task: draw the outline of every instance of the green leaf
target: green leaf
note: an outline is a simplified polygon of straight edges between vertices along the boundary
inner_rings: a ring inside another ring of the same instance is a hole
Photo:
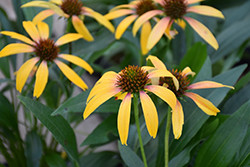
[[[179,140],[174,140],[171,142],[170,149],[171,150],[170,155],[171,158],[179,154],[188,143],[195,135],[210,116],[207,115],[200,109],[194,104],[194,102],[187,98],[185,98],[186,103],[182,102],[181,101],[185,115],[182,135]],[[217,76],[211,79],[214,81],[224,84],[229,85],[234,85],[234,84],[242,73],[246,67],[246,65],[242,65]],[[219,89],[196,90],[198,91],[194,91],[210,101],[216,106],[218,106],[224,98],[230,89],[226,88],[218,88]]]
[[[232,167],[237,166],[249,166],[250,164],[250,140],[249,142],[250,134],[250,128],[248,128],[247,134],[240,148],[234,158],[232,162],[233,165],[228,165]]]
[[[42,143],[40,138],[36,132],[35,131],[31,131],[26,135],[25,144],[25,153],[27,165],[27,167],[39,167],[40,165],[40,160],[42,156]]]
[[[117,126],[117,114],[113,114],[107,118],[100,124],[95,129],[83,142],[81,145],[81,146],[88,145],[95,145],[104,144],[113,140],[117,138],[117,134],[118,134],[116,126]],[[115,133],[115,137],[114,135]]]
[[[188,50],[187,54],[183,57],[183,58],[180,64],[180,67],[179,67],[181,70],[188,66],[192,69],[191,70],[197,73],[199,72],[207,58],[207,52],[206,45],[200,42],[199,42],[195,44]]]
[[[16,131],[18,131],[18,128],[17,121],[13,106],[12,106],[7,98],[1,93],[0,94],[0,112],[1,114],[0,119],[0,123],[1,123],[6,126],[9,127],[13,128]]]
[[[190,153],[192,150],[200,141],[198,141],[192,144],[187,146],[180,154],[175,157],[169,162],[169,166],[172,167],[181,167],[185,165],[189,162],[191,157],[190,158]]]
[[[80,163],[82,167],[86,166],[87,167],[105,167],[103,166],[111,167],[115,167],[120,166],[117,164],[120,164],[120,160],[118,159],[117,158],[117,153],[109,151],[102,151],[104,152],[95,153],[91,153],[87,155],[80,158]]]
[[[118,148],[120,153],[123,160],[126,164],[129,167],[144,167],[144,165],[142,161],[135,153],[135,152],[132,151],[131,148],[125,145],[122,145],[119,140],[118,144]]]
[[[250,101],[246,103],[221,125],[214,134],[206,141],[204,143],[199,151],[197,155],[196,160],[195,166],[199,166],[208,167],[212,166],[215,167],[225,167],[229,164],[236,152],[238,150],[242,143],[246,135],[247,129],[249,125],[250,115]]]
[[[21,96],[17,96],[23,104],[40,120],[43,125],[47,127],[54,137],[62,146],[69,155],[77,162],[79,162],[75,135],[73,130],[65,119],[61,116],[60,115],[52,117],[51,114],[53,110],[50,108],[36,101],[26,97]]]
[[[209,54],[212,62],[213,63],[214,63],[221,59],[242,45],[246,40],[250,38],[250,31],[247,30],[246,27],[250,27],[250,21],[249,23],[250,16],[239,22],[235,22],[232,26],[230,26],[219,34],[217,37],[217,38],[219,45],[220,45],[218,50],[217,51],[213,49],[210,47],[208,50],[208,56]]]
[[[62,159],[62,158],[59,154],[55,153],[50,153],[52,154],[46,154],[44,157],[45,160],[49,167],[67,167],[65,163],[64,159]]]

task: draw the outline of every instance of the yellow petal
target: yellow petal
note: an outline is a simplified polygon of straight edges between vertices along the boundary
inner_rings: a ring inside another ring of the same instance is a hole
[[[102,81],[102,83],[105,82],[116,81],[116,80],[118,76],[118,74],[112,71],[109,71],[105,73],[96,83],[97,84],[101,83]]]
[[[5,31],[1,31],[1,34],[3,34],[11,37],[12,38],[19,40],[31,45],[32,45],[36,44],[31,40],[25,36],[15,32]]]
[[[151,85],[144,87],[147,88],[145,89],[153,93],[159,97],[163,100],[173,109],[174,109],[176,105],[176,101],[177,99],[174,93],[170,90],[162,86],[154,85]]]
[[[220,113],[220,110],[213,105],[210,101],[202,97],[195,93],[190,92],[186,92],[184,95],[192,99],[196,104],[199,108],[207,114],[209,115],[213,115],[216,116],[219,111]]]
[[[37,25],[38,31],[40,35],[40,38],[43,39],[48,39],[49,35],[49,27],[46,23],[42,22],[39,22]]]
[[[179,83],[175,76],[170,72],[167,70],[155,70],[153,71],[148,74],[148,78],[163,77],[172,77],[173,81],[175,85],[177,91],[179,88]]]
[[[36,78],[34,90],[33,96],[39,98],[37,97],[41,97],[40,96],[44,90],[48,80],[49,71],[48,70],[47,63],[46,61],[42,61],[42,62],[39,66],[36,74]]]
[[[48,9],[43,11],[42,11],[35,16],[32,21],[35,25],[36,24],[42,21],[52,15],[56,13],[52,10],[50,9]]]
[[[50,2],[40,1],[33,1],[29,2],[21,6],[21,8],[26,7],[36,7],[49,8],[47,4],[47,3],[51,3]]]
[[[162,61],[158,59],[158,57],[151,55],[150,54],[147,58],[147,60],[150,60],[154,66],[155,68],[163,70],[167,70],[166,66],[165,65]]]
[[[84,25],[82,20],[81,20],[76,16],[72,16],[72,22],[75,29],[78,33],[82,35],[85,40],[89,41],[93,41],[94,39],[90,33],[85,25]]]
[[[205,0],[186,0],[188,4],[191,4],[203,1]]]
[[[188,17],[184,17],[184,18],[197,33],[209,44],[216,50],[217,50],[219,46],[215,38],[208,28],[206,27],[201,23],[196,20],[193,19]]]
[[[181,75],[187,77],[185,76],[192,75],[192,78],[196,73],[192,71],[189,67],[186,67],[186,68],[182,70]]]
[[[155,67],[148,66],[147,66],[140,67],[146,71],[150,71],[155,70]]]
[[[122,20],[118,26],[116,30],[115,37],[116,39],[120,39],[123,34],[128,27],[138,16],[139,15],[133,15],[129,16]]]
[[[60,16],[68,18],[68,15],[65,13],[64,12],[60,7],[50,2],[44,2],[40,4],[44,5],[48,6],[46,7],[52,9],[54,12]]]
[[[182,19],[178,19],[174,21],[183,29],[184,30],[185,30],[186,24],[184,20]]]
[[[69,67],[65,64],[60,61],[56,60],[54,60],[54,61],[66,77],[72,82],[79,87],[84,90],[88,89],[88,87],[80,77]]]
[[[135,36],[137,32],[142,25],[144,23],[152,18],[157,15],[163,14],[165,12],[161,10],[153,10],[148,12],[147,12],[140,16],[135,22],[133,26],[132,32],[134,36]]]
[[[121,143],[121,144],[125,145],[123,144],[127,145],[127,141],[129,130],[130,117],[131,107],[131,93],[128,93],[125,97],[120,105],[118,115],[117,122],[118,132],[120,137]]]
[[[21,92],[24,85],[30,73],[35,65],[39,60],[39,58],[37,57],[33,57],[35,58],[32,58],[25,62],[20,68],[17,73],[16,82],[16,89],[20,92]]]
[[[188,85],[188,89],[201,89],[212,88],[216,88],[227,87],[233,89],[234,89],[234,87],[226,85],[221,84],[213,81],[203,81],[199,82],[192,84],[189,86]]]
[[[140,98],[143,112],[147,128],[150,135],[151,136],[154,138],[155,138],[157,133],[158,127],[158,116],[156,108],[153,102],[149,96],[143,91],[140,91]]]
[[[40,38],[39,33],[34,23],[30,21],[23,21],[23,26],[26,31],[29,35],[34,41],[38,42]]]
[[[65,44],[71,42],[75,41],[83,37],[81,36],[83,35],[76,33],[69,33],[67,34],[66,34],[61,37],[56,41],[55,45],[60,46]]]
[[[151,25],[149,21],[145,22],[142,26],[140,40],[141,45],[141,49],[142,55],[146,55],[147,54],[149,50],[147,48],[147,43],[149,35],[151,32]]]
[[[67,54],[60,54],[58,57],[62,58],[79,66],[85,69],[91,74],[95,71],[92,69],[92,68],[87,62],[80,58],[76,56]]]
[[[134,4],[124,4],[116,6],[109,11],[112,12],[118,9],[127,8],[132,8],[132,9],[136,8],[136,5]]]
[[[34,48],[31,46],[26,44],[20,43],[12,43],[14,44],[10,44],[4,47],[0,52],[0,58],[3,57],[15,54],[22,53],[29,53],[34,51]]]
[[[97,21],[108,29],[113,33],[114,33],[115,29],[113,25],[102,15],[97,12],[93,11],[88,13],[90,13],[90,16],[94,17]]]
[[[184,122],[184,118],[183,109],[181,104],[177,99],[176,102],[176,106],[174,110],[172,110],[172,123],[173,131],[175,139],[179,139],[182,133],[182,130]]]
[[[110,12],[104,16],[106,19],[111,20],[122,16],[130,14],[134,14],[136,12],[134,10],[126,9],[122,9],[118,10]]]
[[[114,82],[110,82],[108,83],[104,83],[98,84],[94,86],[89,94],[88,98],[87,99],[86,103],[90,103],[88,102],[95,96],[100,93],[104,93],[102,92],[106,91],[110,89],[113,89],[115,87],[115,83]]]
[[[151,32],[149,38],[148,37],[147,49],[151,50],[161,38],[168,26],[170,21],[170,17],[166,17],[162,19],[161,19],[154,27]]]
[[[106,101],[115,95],[120,92],[120,89],[115,87],[110,89],[109,89],[102,92],[101,92],[93,98],[90,101],[87,105],[85,109],[83,114],[83,118],[85,119],[97,108]]]
[[[61,5],[62,4],[62,0],[51,0],[48,2],[56,3],[54,4]]]
[[[192,6],[187,8],[187,12],[192,12],[197,13],[202,15],[211,16],[221,18],[225,19],[224,18],[224,16],[221,11],[218,10],[212,7],[204,5],[200,5],[196,6]]]

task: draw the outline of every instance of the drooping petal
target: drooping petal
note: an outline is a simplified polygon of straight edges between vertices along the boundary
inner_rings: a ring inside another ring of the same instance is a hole
[[[216,39],[215,38],[208,28],[206,27],[201,23],[194,19],[188,17],[184,17],[184,18],[197,33],[208,43],[216,50],[217,50],[219,46]]]
[[[151,55],[149,55],[146,60],[150,60],[151,61],[155,68],[163,70],[167,70],[166,66],[165,65],[162,61],[158,59],[158,57]]]
[[[150,135],[151,136],[154,138],[155,138],[157,133],[158,127],[158,116],[156,108],[153,102],[149,96],[143,91],[140,91],[140,98],[143,112],[147,128]]]
[[[175,95],[171,90],[166,88],[162,86],[154,85],[149,85],[145,87],[145,89],[153,93],[159,97],[163,100],[173,109],[174,109],[176,105],[176,101],[177,99]]]
[[[44,4],[54,11],[55,11],[55,13],[62,17],[64,17],[68,18],[69,17],[68,14],[64,13],[64,12],[59,6],[49,2],[45,2],[41,4]]]
[[[149,38],[148,37],[147,49],[151,50],[161,38],[168,26],[170,21],[170,17],[165,17],[159,21],[154,27],[151,32]]]
[[[115,86],[114,82],[106,82],[108,83],[104,83],[98,84],[94,86],[89,94],[89,95],[86,102],[89,103],[90,100],[95,96],[100,93],[103,93],[103,91],[106,91],[110,89],[115,87]]]
[[[184,95],[190,98],[196,103],[199,108],[207,114],[209,115],[213,115],[216,116],[219,111],[220,113],[220,110],[213,105],[210,101],[202,97],[195,93],[189,92],[185,92]]]
[[[172,110],[172,123],[173,131],[175,139],[179,139],[182,133],[182,130],[184,122],[184,118],[183,109],[181,104],[177,99],[176,101],[176,105],[174,110]]]
[[[203,1],[205,0],[186,0],[188,4],[191,4]]]
[[[95,71],[92,69],[92,68],[87,62],[80,58],[76,56],[67,54],[60,54],[58,57],[62,58],[79,66],[85,69],[91,74]]]
[[[47,65],[47,62],[43,60],[39,66],[37,71],[36,74],[36,78],[34,90],[33,96],[39,98],[37,97],[41,97],[40,96],[44,90],[48,80],[49,73]]]
[[[51,0],[48,2],[56,3],[54,4],[61,5],[62,4],[62,0]]]
[[[164,0],[154,0],[154,2],[155,2],[163,6],[164,6]]]
[[[62,62],[58,60],[54,60],[54,61],[60,69],[65,76],[72,82],[79,87],[84,90],[88,89],[88,87],[84,82],[72,69]]]
[[[182,19],[178,19],[174,21],[176,22],[175,23],[179,25],[183,30],[185,30],[186,24],[184,20]]]
[[[38,7],[45,8],[49,8],[47,4],[47,3],[51,3],[50,2],[40,1],[32,1],[30,2],[29,2],[21,6],[21,8],[28,7]]]
[[[204,5],[199,5],[197,6],[192,6],[187,8],[187,12],[192,12],[203,15],[216,17],[224,19],[224,14],[223,16],[222,12],[212,7]]]
[[[44,10],[39,13],[33,18],[32,22],[35,24],[36,24],[44,20],[50,16],[56,13],[51,9],[46,9],[48,10]]]
[[[112,12],[119,9],[126,8],[132,8],[133,9],[137,6],[134,4],[124,4],[116,6],[109,11]]]
[[[113,81],[112,82],[116,80],[119,74],[116,74],[118,73],[111,71],[109,71],[105,73],[96,83],[97,84],[107,82]]]
[[[157,15],[160,15],[164,13],[164,11],[160,10],[153,10],[148,12],[147,12],[140,16],[135,22],[133,26],[132,32],[134,36],[135,36],[137,32],[142,25],[144,23],[152,18]]]
[[[229,88],[234,89],[234,87],[226,85],[221,84],[213,81],[202,81],[200,82],[199,82],[192,84],[188,86],[188,89],[199,89],[214,88],[218,88],[225,87]]]
[[[114,20],[112,19],[118,18],[129,14],[133,14],[136,12],[134,10],[128,9],[119,9],[121,10],[117,10],[107,13],[109,14],[104,15],[105,18],[109,20]]]
[[[26,61],[20,68],[17,73],[16,82],[16,89],[20,92],[21,92],[24,85],[30,73],[35,65],[39,60],[39,58],[37,57],[33,57],[35,58],[32,58]]]
[[[155,70],[153,71],[148,74],[148,78],[163,77],[172,77],[173,81],[175,85],[177,91],[179,88],[179,83],[175,76],[170,72],[167,70]]]
[[[81,20],[76,16],[72,16],[72,22],[75,29],[78,33],[82,35],[85,40],[89,41],[93,41],[94,39],[90,33],[85,25],[84,25],[82,20]]]
[[[109,22],[111,21],[109,21],[102,15],[97,12],[93,11],[89,12],[90,15],[88,15],[94,18],[101,24],[111,31],[113,34],[115,30],[114,26]]]
[[[81,34],[75,33],[70,33],[66,34],[61,37],[56,41],[55,45],[60,46],[65,44],[71,42],[75,41],[83,37]]]
[[[12,38],[19,40],[31,45],[32,45],[36,44],[30,39],[25,36],[15,32],[5,31],[1,31],[1,34],[9,36]]]
[[[102,92],[94,97],[94,98],[91,99],[87,105],[83,114],[83,118],[85,119],[97,108],[106,101],[121,91],[119,88],[115,88],[115,87],[112,89],[105,90],[105,92]]]
[[[37,42],[39,41],[40,37],[39,33],[34,23],[30,21],[23,21],[23,26],[26,31],[33,40]]]
[[[127,145],[127,141],[129,130],[130,117],[131,107],[131,93],[128,93],[125,97],[120,105],[118,115],[117,122],[118,132],[120,137],[121,143],[121,144],[125,145],[123,144]]]
[[[196,73],[191,70],[190,67],[186,67],[182,70],[181,75],[185,77],[189,75],[192,75],[192,78]]]
[[[39,22],[37,25],[38,31],[40,35],[40,38],[43,39],[48,39],[49,35],[49,27],[46,23],[42,22]]]
[[[14,44],[10,44],[4,47],[0,52],[0,58],[3,57],[15,54],[22,53],[29,53],[34,51],[34,48],[31,46],[26,44],[20,43],[12,43]]]
[[[123,34],[128,27],[138,16],[139,15],[133,15],[129,16],[122,20],[118,26],[116,30],[115,37],[116,39],[120,39]]]
[[[146,55],[147,54],[149,50],[147,48],[147,44],[148,38],[151,32],[151,25],[149,21],[148,21],[146,22],[142,25],[142,26],[140,38],[141,49],[142,55]]]
[[[176,29],[172,30],[171,29],[172,25],[174,21],[175,20],[171,20],[168,25],[164,33],[166,37],[170,40],[172,40],[175,36],[176,35],[178,34],[178,31],[174,30]]]

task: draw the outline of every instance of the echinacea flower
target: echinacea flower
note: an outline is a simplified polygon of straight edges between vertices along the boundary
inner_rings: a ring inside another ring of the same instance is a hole
[[[29,75],[36,65],[40,63],[38,66],[36,73],[36,78],[33,96],[38,98],[42,93],[47,83],[49,73],[48,68],[48,64],[55,63],[66,77],[75,84],[84,90],[88,88],[84,82],[73,70],[60,60],[61,59],[68,61],[77,65],[85,69],[90,73],[93,73],[93,70],[89,64],[80,58],[76,56],[67,54],[59,54],[60,51],[59,46],[82,38],[82,35],[75,33],[70,33],[65,35],[61,37],[55,42],[49,38],[49,28],[47,24],[43,22],[37,23],[37,27],[32,21],[23,21],[23,26],[26,31],[32,39],[17,33],[8,31],[2,31],[1,33],[15,39],[25,42],[27,44],[19,43],[9,44],[3,48],[0,52],[0,58],[11,55],[21,53],[34,53],[34,57],[26,61],[20,68],[17,72],[16,81],[16,89],[21,92]]]
[[[171,72],[177,79],[179,83],[179,89],[177,90],[175,89],[174,84],[172,78],[166,77],[160,77],[159,80],[159,85],[166,87],[172,91],[176,96],[176,107],[172,109],[172,123],[173,131],[175,138],[175,139],[179,139],[182,133],[182,129],[184,122],[184,118],[183,109],[181,104],[178,99],[182,98],[184,96],[191,98],[196,104],[199,108],[207,114],[216,116],[220,111],[217,107],[216,107],[208,100],[195,93],[189,91],[192,90],[197,89],[216,88],[227,87],[233,89],[235,89],[231,86],[224,85],[213,81],[203,81],[191,84],[187,76],[190,75],[194,76],[196,74],[188,67],[187,66],[184,70],[180,71],[176,70],[172,70]],[[163,70],[168,70],[167,69],[163,63],[157,57],[153,56],[150,55],[147,59],[151,61],[153,64],[155,68]]]
[[[143,68],[136,66],[129,66],[118,73],[111,71],[105,73],[97,82],[92,89],[87,99],[86,107],[83,114],[83,118],[85,119],[98,107],[106,101],[112,97],[120,93],[126,94],[122,101],[119,109],[117,121],[118,130],[121,142],[123,144],[127,145],[127,141],[129,129],[130,116],[131,106],[131,100],[135,95],[140,97],[140,99],[144,116],[146,122],[146,126],[150,135],[155,138],[157,133],[158,127],[158,117],[155,105],[151,99],[147,94],[148,91],[153,93],[162,99],[167,103],[173,108],[176,104],[176,98],[173,92],[166,88],[161,86],[155,85],[150,85],[151,79],[157,77],[163,76],[168,77],[173,77],[173,79],[177,90],[179,86],[177,80],[169,71],[165,70],[159,70],[157,69],[151,72],[146,72]]]
[[[114,28],[112,24],[103,16],[97,12],[85,6],[83,6],[83,3],[79,0],[50,0],[49,2],[43,1],[35,1],[29,2],[21,6],[22,7],[36,7],[49,8],[49,9],[42,11],[33,18],[33,21],[35,24],[42,21],[48,17],[56,13],[57,14],[62,17],[68,18],[72,18],[72,23],[76,31],[83,36],[84,39],[88,41],[92,41],[94,40],[92,36],[83,22],[84,18],[84,16],[88,16],[93,18],[103,25],[113,33],[114,32]]]
[[[203,15],[211,16],[220,18],[224,18],[223,14],[218,10],[212,7],[204,5],[200,5],[190,6],[189,5],[197,2],[204,1],[202,0],[155,0],[161,5],[162,9],[162,13],[163,11],[165,13],[165,17],[164,17],[155,25],[150,34],[148,38],[147,47],[147,49],[151,50],[160,39],[165,31],[169,31],[174,21],[181,22],[179,23],[184,24],[186,23],[182,20],[186,20],[189,24],[201,37],[202,38],[215,49],[217,50],[219,46],[218,45],[217,41],[213,35],[208,28],[198,21],[192,18],[185,16],[185,14],[190,13],[195,13]],[[148,19],[143,19],[145,20],[140,20],[137,24],[134,31],[135,32],[139,29],[138,27],[142,25]]]
[[[158,14],[162,14],[164,12],[160,10],[156,10],[157,8],[156,4],[155,4],[154,0],[136,0],[129,3],[130,4],[125,4],[117,6],[114,8],[107,14],[104,16],[109,20],[110,20],[118,18],[122,16],[129,15],[124,19],[121,21],[117,28],[115,34],[115,38],[119,40],[124,33],[126,29],[130,26],[132,22],[141,17],[145,19],[145,18],[148,20],[141,24],[139,28],[142,27],[141,32],[140,41],[141,47],[141,51],[143,55],[147,54],[149,50],[146,48],[149,35],[152,29],[149,20],[151,18]]]

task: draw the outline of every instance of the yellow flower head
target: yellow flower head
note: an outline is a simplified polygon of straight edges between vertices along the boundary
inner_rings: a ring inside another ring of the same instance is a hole
[[[166,77],[160,77],[159,80],[158,84],[171,90],[176,96],[176,105],[172,110],[172,122],[173,132],[176,139],[179,139],[182,133],[182,127],[184,123],[184,117],[183,110],[181,104],[178,99],[179,97],[179,99],[184,96],[186,96],[192,99],[196,104],[199,108],[207,114],[216,116],[219,111],[220,113],[220,110],[214,106],[211,102],[195,93],[188,91],[190,90],[197,89],[216,88],[227,87],[233,89],[235,89],[231,86],[224,85],[213,81],[203,81],[195,83],[190,85],[190,82],[187,76],[190,75],[194,76],[196,74],[188,67],[187,66],[184,70],[180,71],[176,70],[172,70],[171,72],[179,82],[179,88],[180,89],[176,90],[172,78]],[[150,55],[147,59],[151,61],[153,64],[155,68],[159,69],[166,70],[166,68],[164,64],[156,57]]]
[[[149,36],[148,40],[147,49],[149,49],[153,48],[158,41],[159,41],[163,34],[166,30],[169,31],[171,27],[175,20],[183,29],[185,26],[185,22],[182,20],[186,20],[195,31],[209,44],[215,49],[217,50],[219,46],[215,38],[208,28],[198,21],[189,17],[185,16],[185,14],[193,12],[194,13],[210,16],[221,18],[224,18],[223,14],[218,10],[212,7],[203,5],[190,6],[188,5],[193,4],[197,2],[204,1],[202,0],[157,0],[157,2],[161,5],[162,9],[162,11],[166,16],[161,19],[155,26]]]
[[[148,72],[143,68],[136,66],[128,66],[120,72],[116,73],[111,71],[104,74],[97,82],[92,89],[87,99],[87,104],[83,114],[84,120],[98,107],[106,101],[112,97],[118,94],[123,93],[125,96],[122,101],[119,109],[117,122],[118,130],[120,138],[122,144],[126,144],[127,146],[127,141],[129,129],[130,116],[131,106],[131,100],[134,96],[133,95],[139,96],[141,103],[147,128],[150,135],[155,138],[157,133],[158,127],[158,117],[155,105],[151,99],[147,94],[148,91],[153,93],[162,99],[166,102],[173,108],[176,106],[176,98],[173,92],[166,88],[161,86],[155,85],[150,85],[152,78],[156,78],[161,76],[168,77],[173,77],[174,81],[176,79],[169,71],[165,70],[160,70],[156,69],[151,72]],[[176,86],[177,87],[179,86],[177,81]]]
[[[21,6],[22,7],[35,7],[50,8],[48,9],[43,11],[38,14],[33,18],[33,22],[36,24],[42,21],[48,17],[56,13],[57,14],[62,17],[68,18],[72,18],[72,23],[76,31],[83,36],[84,39],[88,41],[92,41],[94,40],[92,36],[85,25],[84,26],[83,20],[84,16],[87,16],[92,17],[98,21],[99,23],[103,25],[112,32],[114,32],[114,28],[112,24],[103,16],[97,12],[87,7],[83,6],[83,3],[79,0],[50,0],[49,2],[43,1],[35,1],[29,2]]]
[[[130,26],[133,21],[135,21],[133,28],[133,30],[135,26],[139,29],[142,26],[140,39],[141,47],[141,51],[143,55],[147,54],[149,50],[146,48],[149,35],[151,31],[151,25],[149,21],[152,18],[157,14],[164,13],[161,11],[155,9],[157,9],[155,1],[151,0],[135,0],[128,4],[119,5],[114,8],[107,14],[104,16],[109,20],[111,20],[122,16],[129,15],[129,16],[122,20],[118,26],[115,33],[115,38],[119,40],[124,33],[126,29]],[[136,25],[137,20],[144,20],[147,19],[147,21],[143,22],[140,26],[136,26],[137,24]],[[136,34],[136,32],[133,32],[134,37]]]
[[[61,37],[55,42],[51,39],[49,39],[49,28],[47,24],[43,22],[39,22],[36,26],[33,22],[28,21],[24,21],[23,26],[26,31],[32,39],[17,33],[8,31],[2,31],[1,33],[15,39],[25,42],[26,44],[22,43],[18,43],[10,44],[4,47],[0,52],[0,58],[11,55],[21,53],[34,53],[34,57],[25,62],[20,68],[17,72],[16,81],[16,89],[21,92],[26,81],[32,71],[38,62],[40,64],[36,71],[36,78],[33,97],[39,97],[42,93],[47,83],[48,77],[48,63],[53,62],[57,65],[67,78],[75,84],[84,90],[88,88],[82,79],[70,68],[59,59],[63,59],[75,64],[85,69],[90,73],[93,73],[93,70],[89,64],[83,60],[78,57],[72,55],[66,54],[60,54],[59,46],[82,38],[82,35],[74,33],[67,34]]]

